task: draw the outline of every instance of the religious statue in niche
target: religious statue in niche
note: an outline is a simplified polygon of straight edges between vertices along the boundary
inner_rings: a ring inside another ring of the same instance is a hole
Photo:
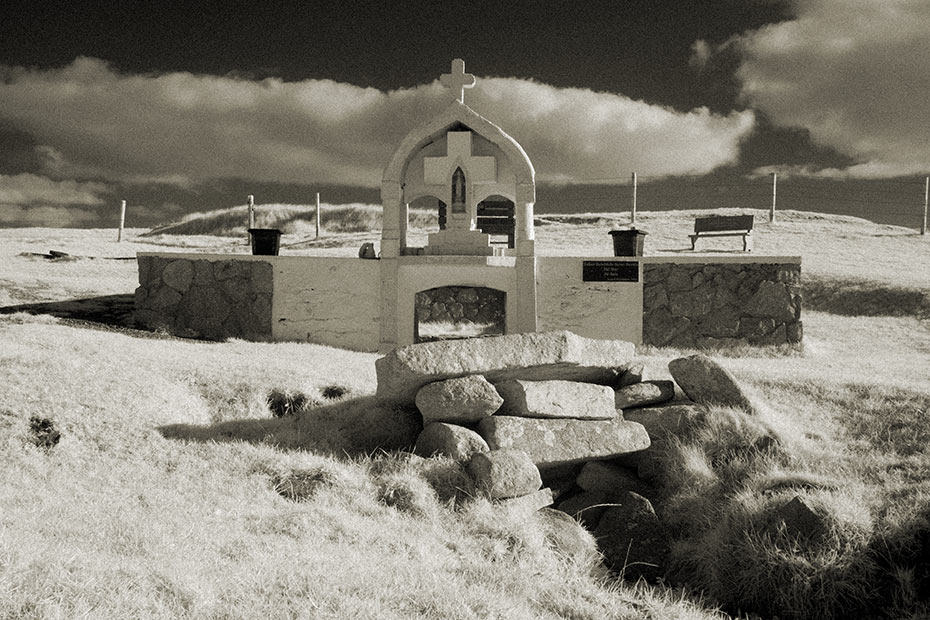
[[[452,175],[452,213],[466,213],[466,200],[465,175],[459,166]]]

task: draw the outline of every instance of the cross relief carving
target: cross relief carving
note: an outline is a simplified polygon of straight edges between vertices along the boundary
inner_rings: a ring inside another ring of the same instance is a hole
[[[453,173],[457,167],[462,167],[465,175],[467,185],[478,183],[496,182],[497,178],[496,159],[492,156],[475,156],[471,155],[472,147],[472,131],[449,131],[447,135],[447,154],[443,157],[424,157],[424,183],[431,185],[446,185],[451,182]]]

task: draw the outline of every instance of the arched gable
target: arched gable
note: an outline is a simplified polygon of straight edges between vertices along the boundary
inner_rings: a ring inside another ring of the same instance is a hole
[[[447,132],[461,125],[495,145],[506,155],[514,171],[517,184],[535,184],[535,170],[528,156],[518,142],[496,125],[483,117],[463,103],[455,101],[431,121],[415,128],[406,136],[395,151],[384,171],[382,182],[402,183],[409,163],[422,148],[441,137]]]

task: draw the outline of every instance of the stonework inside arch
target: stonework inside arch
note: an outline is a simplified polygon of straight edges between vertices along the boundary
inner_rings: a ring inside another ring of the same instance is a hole
[[[496,335],[505,334],[506,300],[505,292],[486,287],[456,286],[444,286],[418,292],[415,298],[415,342]]]

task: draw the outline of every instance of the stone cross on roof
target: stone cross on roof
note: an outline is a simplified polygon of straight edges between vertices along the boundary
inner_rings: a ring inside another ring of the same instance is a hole
[[[451,73],[441,75],[440,80],[441,84],[450,89],[460,103],[464,103],[464,90],[475,86],[476,80],[474,75],[469,73],[465,73],[465,65],[463,59],[453,59],[451,66]]]

